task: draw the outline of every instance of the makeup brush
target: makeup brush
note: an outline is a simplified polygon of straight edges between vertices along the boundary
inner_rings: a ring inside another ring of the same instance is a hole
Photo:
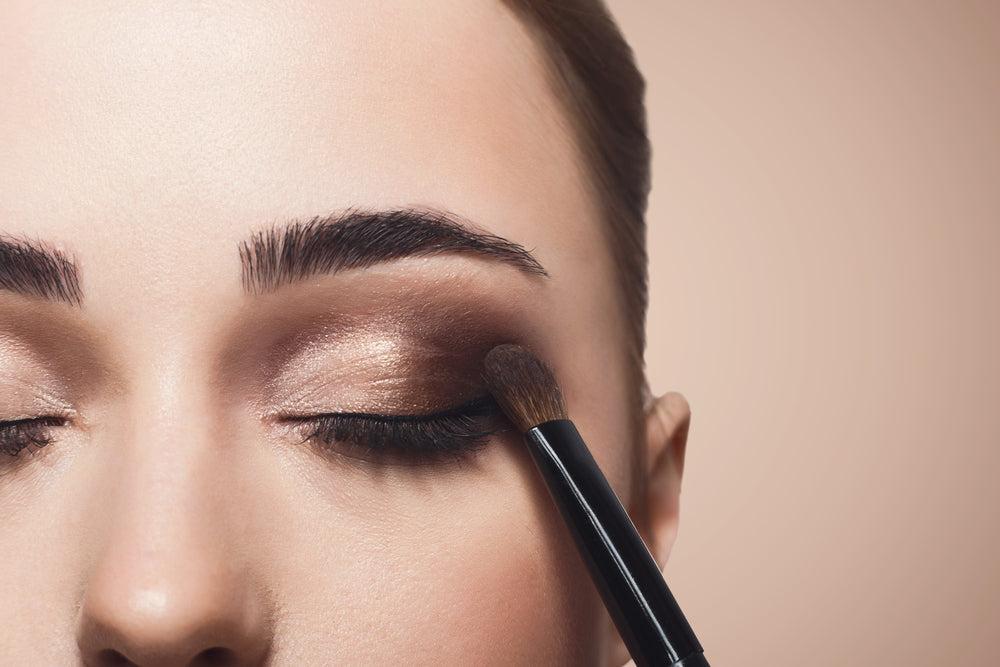
[[[525,437],[530,453],[576,543],[608,611],[638,667],[650,665],[673,665],[681,667],[709,667],[702,648],[666,584],[656,563],[616,495],[608,483],[572,421],[568,420],[561,391],[550,369],[528,351],[516,345],[504,344],[492,349],[484,359],[484,381],[505,414]]]

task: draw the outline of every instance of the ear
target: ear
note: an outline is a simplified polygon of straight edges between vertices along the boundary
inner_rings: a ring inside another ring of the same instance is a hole
[[[661,569],[665,566],[675,542],[678,530],[680,492],[691,413],[688,402],[681,393],[669,392],[651,401],[646,410],[645,421],[645,442],[647,458],[647,485],[645,514],[647,519],[643,536]]]
[[[687,400],[679,392],[669,392],[650,401],[646,408],[644,441],[638,444],[646,448],[646,497],[637,500],[645,506],[636,508],[635,514],[645,519],[637,523],[637,527],[661,570],[667,562],[677,535],[679,518],[679,499],[687,439],[691,414]],[[628,650],[612,625],[612,641],[609,665],[634,667],[634,663],[629,660]]]

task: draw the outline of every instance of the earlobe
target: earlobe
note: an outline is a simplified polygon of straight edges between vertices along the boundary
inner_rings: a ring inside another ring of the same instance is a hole
[[[646,449],[646,494],[640,501],[645,503],[645,524],[638,527],[661,571],[668,559],[677,535],[679,516],[679,498],[691,412],[688,402],[681,393],[669,392],[648,402],[645,412],[645,440],[642,444]],[[611,625],[614,639],[608,665],[634,667],[624,643]]]
[[[681,393],[669,392],[651,401],[646,410],[647,492],[645,497],[649,547],[659,565],[662,569],[668,559],[676,538],[679,521],[679,499],[691,413],[688,402]]]

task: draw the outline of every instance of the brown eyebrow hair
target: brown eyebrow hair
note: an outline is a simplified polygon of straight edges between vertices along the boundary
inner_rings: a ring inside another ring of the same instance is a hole
[[[239,250],[242,267],[242,282],[245,292],[260,294],[313,275],[364,267],[409,256],[424,256],[448,253],[467,253],[504,263],[530,275],[547,276],[547,272],[533,255],[521,245],[496,235],[480,230],[456,214],[433,209],[404,208],[387,210],[367,210],[353,208],[327,216],[317,216],[305,221],[295,221],[256,232],[240,244]]]
[[[78,306],[82,305],[83,298],[78,269],[72,258],[62,251],[47,245],[41,241],[0,235],[0,289],[24,295]]]

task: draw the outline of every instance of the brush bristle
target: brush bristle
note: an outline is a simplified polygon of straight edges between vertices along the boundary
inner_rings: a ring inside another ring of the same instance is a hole
[[[484,359],[484,381],[505,414],[522,433],[544,422],[567,417],[561,391],[550,368],[535,356],[520,346],[511,344],[504,344],[493,348]]]

